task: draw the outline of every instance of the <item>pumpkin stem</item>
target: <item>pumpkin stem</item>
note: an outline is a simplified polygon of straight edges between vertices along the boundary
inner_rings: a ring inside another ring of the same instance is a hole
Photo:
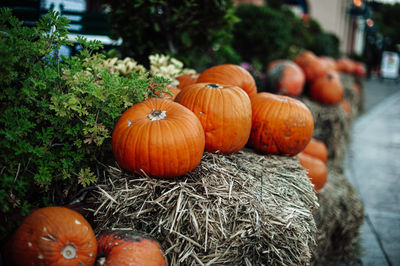
[[[155,121],[161,120],[165,119],[166,115],[166,111],[158,110],[154,110],[153,108],[153,111],[149,114],[147,116],[150,120]]]
[[[206,87],[218,88],[222,88],[223,87],[215,83],[209,83],[211,84],[207,84]]]
[[[96,262],[96,266],[101,266],[105,265],[106,262],[106,258],[105,257],[101,257],[99,258],[98,258]]]
[[[68,244],[69,245],[65,246],[61,252],[61,253],[65,259],[72,259],[76,257],[76,247],[72,246],[74,245]]]

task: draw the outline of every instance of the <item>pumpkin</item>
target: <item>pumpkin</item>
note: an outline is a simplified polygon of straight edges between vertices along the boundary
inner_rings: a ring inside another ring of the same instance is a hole
[[[317,158],[316,158],[302,152],[297,155],[297,156],[302,167],[306,169],[308,173],[307,174],[317,193],[321,191],[321,190],[325,185],[327,181],[328,175],[328,170],[326,165],[324,162]]]
[[[354,74],[359,77],[365,77],[366,75],[366,70],[365,66],[361,63],[359,62],[355,62],[354,65]]]
[[[344,57],[337,59],[336,62],[337,67],[337,71],[345,72],[346,73],[351,74],[354,72],[355,66],[354,61],[348,58]]]
[[[203,128],[198,118],[190,110],[175,102],[165,99],[153,98],[134,105],[124,112],[116,124],[112,136],[112,147],[115,158],[119,165],[126,170],[139,173],[144,173],[150,176],[162,178],[167,178],[180,176],[192,170],[199,164],[204,151],[205,140]]]
[[[162,248],[158,242],[148,236],[131,231],[104,231],[97,237],[98,249],[98,256],[96,262],[96,266],[107,265],[113,265],[124,266],[135,265],[158,266],[164,266],[168,265],[166,258],[164,257],[164,253]]]
[[[293,62],[288,60],[275,60],[269,64],[266,73],[266,77],[267,89],[271,92],[289,96],[298,96],[302,93],[305,82],[305,74],[299,66]]]
[[[158,93],[160,92],[158,91],[155,93],[162,98],[171,100],[173,101],[178,93],[181,91],[178,87],[170,85],[169,84],[166,88],[167,92]]]
[[[186,74],[178,76],[175,79],[179,81],[179,86],[177,87],[181,90],[186,87],[186,86],[191,85],[197,82],[199,75],[200,74],[197,73],[193,74]]]
[[[343,108],[347,115],[347,116],[351,116],[351,107],[349,103],[350,102],[345,101],[347,100],[343,100],[339,102],[340,106]]]
[[[9,253],[8,255],[12,261],[11,265],[93,265],[97,252],[97,247],[96,238],[91,226],[83,216],[77,212],[64,207],[45,207],[34,211],[27,217],[25,218],[11,238]]]
[[[326,64],[325,64],[313,53],[309,51],[305,51],[294,58],[294,62],[304,71],[306,78],[307,81],[310,82],[317,80],[317,79],[325,76],[329,70]]]
[[[331,57],[325,56],[320,56],[319,58],[322,63],[326,65],[325,66],[329,69],[327,70],[336,70],[336,60]]]
[[[311,138],[310,142],[307,145],[302,152],[310,156],[315,157],[326,163],[328,158],[328,151],[326,145],[321,141],[314,138]]]
[[[175,101],[185,106],[194,112],[199,119],[204,129],[205,135],[205,150],[212,153],[218,152],[225,154],[235,153],[243,148],[248,141],[251,129],[252,117],[251,103],[249,98],[245,91],[236,86],[222,85],[211,83],[196,83],[187,87],[176,97]]]
[[[340,80],[339,75],[336,71],[330,71],[327,75],[323,77],[318,79],[311,84],[309,93],[311,98],[314,100],[324,104],[335,104],[340,102],[343,98],[344,91]]]
[[[358,83],[354,82],[353,83],[353,88],[354,90],[357,94],[361,94],[361,87]]]
[[[298,100],[287,96],[276,95],[269,93],[263,92],[252,98],[252,110],[253,114],[251,135],[250,136],[249,145],[260,152],[269,154],[288,155],[292,156],[302,151],[309,142],[313,134],[314,124],[314,120],[310,111],[305,104]]]
[[[251,74],[247,70],[242,67],[238,65],[228,64],[222,64],[207,69],[201,73],[197,81],[199,83],[215,83],[219,84],[228,85],[238,86],[246,92],[250,98],[257,94],[257,89],[255,81]]]

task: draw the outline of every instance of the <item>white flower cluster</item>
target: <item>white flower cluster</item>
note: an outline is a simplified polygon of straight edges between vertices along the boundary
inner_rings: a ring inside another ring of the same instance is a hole
[[[154,54],[156,55],[151,55],[149,56],[150,66],[150,73],[154,75],[160,76],[173,80],[178,76],[186,74],[193,74],[197,72],[193,69],[189,69],[183,68],[183,63],[180,61],[167,55]]]
[[[127,57],[122,60],[117,59],[119,58],[113,57],[115,58],[110,58],[104,61],[103,64],[105,67],[109,69],[111,73],[118,73],[122,75],[123,76],[128,76],[133,72],[139,73],[143,73],[146,72],[146,68],[143,66],[137,63],[134,59]]]

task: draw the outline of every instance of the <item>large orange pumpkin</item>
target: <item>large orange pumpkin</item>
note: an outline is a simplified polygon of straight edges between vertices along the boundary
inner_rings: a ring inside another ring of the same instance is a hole
[[[298,96],[302,93],[305,82],[305,75],[302,69],[298,65],[291,61],[287,60],[275,60],[269,64],[266,73],[267,90],[276,93],[289,96]]]
[[[196,73],[194,74],[187,74],[181,75],[175,78],[175,79],[179,81],[179,86],[177,87],[181,90],[188,86],[197,82],[199,75],[200,74]]]
[[[95,235],[90,225],[82,215],[75,211],[64,207],[46,207],[34,211],[27,217],[25,218],[12,237],[8,255],[12,265],[93,265],[97,252],[97,245]]]
[[[300,101],[287,96],[274,95],[274,94],[263,92],[252,98],[252,109],[253,113],[252,124],[252,129],[249,142],[249,145],[261,152],[270,154],[291,155],[295,155],[304,149],[309,142],[313,134],[314,124],[314,120],[312,114],[305,104]]]
[[[311,84],[309,93],[311,98],[314,100],[324,104],[335,104],[340,102],[343,98],[344,91],[340,80],[339,75],[336,71],[329,71],[329,73],[323,77],[318,79]]]
[[[225,85],[229,85],[238,86],[246,92],[250,98],[257,93],[257,89],[255,81],[251,74],[247,70],[242,67],[238,65],[228,64],[222,64],[207,69],[201,73],[197,81],[199,83],[215,83]]]
[[[198,118],[190,110],[175,102],[165,99],[153,98],[137,104],[133,106],[123,113],[115,126],[112,136],[112,146],[115,159],[121,167],[129,171],[141,173],[144,172],[148,175],[155,177],[166,178],[180,176],[194,169],[199,163],[203,154],[205,141],[204,132],[201,124]]]
[[[328,151],[326,145],[321,141],[314,138],[310,138],[312,139],[310,141],[302,152],[309,155],[313,157],[315,157],[326,163],[328,158]]]
[[[105,265],[128,266],[132,265],[161,266],[167,266],[168,264],[161,246],[157,241],[147,236],[131,231],[104,231],[97,237],[98,247],[98,257],[96,261],[96,266]]]
[[[305,74],[307,82],[312,82],[320,78],[325,76],[329,70],[327,65],[323,62],[313,53],[309,51],[305,51],[294,58],[294,62],[301,67]]]
[[[246,144],[250,135],[252,118],[251,103],[247,94],[240,88],[235,86],[221,85],[210,83],[196,83],[187,87],[178,94],[175,101],[185,106],[194,112],[194,113],[200,120],[205,132],[205,150],[213,153],[218,151],[224,154],[228,154],[236,152],[242,149]]]
[[[311,156],[302,152],[297,155],[301,165],[308,171],[307,175],[310,179],[315,188],[316,192],[320,192],[321,190],[325,185],[327,181],[328,175],[328,170],[325,163],[319,159]]]

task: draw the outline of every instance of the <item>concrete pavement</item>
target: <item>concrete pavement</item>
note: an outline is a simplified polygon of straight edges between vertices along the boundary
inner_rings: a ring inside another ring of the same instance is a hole
[[[365,112],[354,122],[351,136],[351,140],[344,164],[345,174],[358,191],[365,205],[365,216],[364,223],[361,229],[362,246],[364,251],[361,260],[364,265],[400,265],[400,82],[372,79],[365,82],[364,90],[365,96]]]

